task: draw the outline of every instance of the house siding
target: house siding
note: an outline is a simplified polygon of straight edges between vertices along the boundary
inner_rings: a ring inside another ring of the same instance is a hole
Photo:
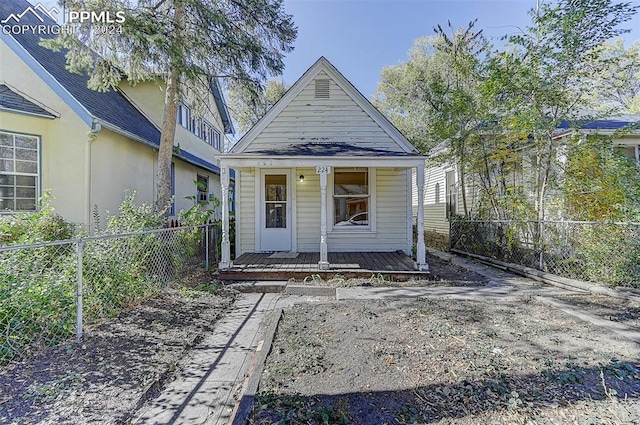
[[[319,252],[320,242],[320,178],[313,168],[296,168],[296,176],[305,175],[304,182],[296,182],[296,211],[297,233],[297,248],[299,252]]]
[[[383,252],[407,249],[406,202],[406,190],[407,180],[405,170],[380,169],[376,169],[376,232],[344,232],[334,231],[328,233],[328,252],[378,251]],[[319,177],[313,169],[297,168],[296,175],[305,175],[304,183],[297,183],[297,246],[299,252],[318,252],[320,245],[320,190]],[[328,220],[332,220],[332,215],[328,213]],[[328,189],[328,196],[332,192]]]
[[[363,147],[380,149],[398,152],[402,152],[402,148],[337,84],[322,70],[315,79],[330,79],[330,99],[315,99],[315,80],[308,84],[251,143],[246,152],[266,150],[281,148],[292,144],[323,143],[346,143]]]
[[[424,200],[424,228],[428,231],[433,231],[445,234],[449,234],[449,221],[446,216],[446,182],[445,178],[447,167],[443,165],[428,166],[425,171]],[[413,217],[417,217],[418,203],[418,193],[415,170],[412,174],[412,201]],[[438,184],[439,194],[439,202],[436,204],[436,184]]]
[[[57,118],[49,119],[8,112],[0,111],[0,130],[41,136],[40,195],[48,190],[53,196],[52,205],[58,213],[71,222],[94,226],[94,206],[103,219],[108,212],[116,214],[127,189],[136,191],[136,202],[154,202],[156,188],[157,150],[109,130],[104,125],[98,133],[91,133],[91,129],[63,99],[54,91],[4,43],[0,41],[0,81],[5,81],[12,87],[58,114]],[[175,169],[175,194],[176,212],[193,207],[193,201],[184,197],[197,194],[194,182],[198,173],[209,177],[209,192],[220,198],[220,176],[174,157]],[[144,106],[152,109],[146,114],[151,117],[160,113],[162,107],[153,104],[163,104],[163,95],[157,87],[150,84],[140,86],[141,92],[137,94],[138,100],[145,100]],[[215,150],[202,141],[192,136],[202,149],[198,152],[205,158],[211,159]]]
[[[255,252],[255,189],[255,170],[247,171],[238,171],[240,176],[236,202],[237,208],[237,220],[242,223],[239,236],[240,253],[251,252]]]
[[[134,88],[126,82],[122,82],[119,87],[126,95],[145,115],[150,120],[160,129],[162,125],[164,112],[165,92],[164,86],[155,82],[150,81],[137,84]],[[180,145],[180,148],[189,152],[217,165],[219,163],[213,158],[219,151],[214,148],[203,140],[177,123],[174,145]],[[222,120],[214,107],[204,109],[201,117],[214,126],[221,135],[221,141],[224,145],[224,134]],[[215,105],[215,101],[210,92],[207,97],[207,105]]]

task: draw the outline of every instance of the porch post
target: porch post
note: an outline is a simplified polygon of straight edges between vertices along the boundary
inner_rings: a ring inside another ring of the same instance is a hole
[[[418,203],[417,218],[417,238],[416,261],[416,266],[419,271],[428,271],[429,269],[426,259],[426,251],[424,237],[424,192],[425,170],[425,162],[423,161],[417,168],[416,178]]]
[[[233,265],[230,259],[229,219],[229,189],[230,179],[228,166],[221,166],[221,173],[220,177],[221,185],[222,209],[222,228],[221,257],[221,261],[219,264],[219,270],[225,270],[231,268]]]
[[[321,216],[320,229],[321,233],[320,242],[320,260],[318,264],[319,270],[327,270],[329,267],[328,257],[327,240],[327,175],[325,171],[320,174],[321,209]]]

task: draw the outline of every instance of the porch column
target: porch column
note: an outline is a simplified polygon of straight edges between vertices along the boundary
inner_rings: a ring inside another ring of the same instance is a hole
[[[222,228],[221,257],[221,261],[219,264],[219,270],[225,270],[231,268],[233,265],[230,259],[229,219],[229,189],[230,179],[228,166],[221,166],[221,172],[220,176],[221,184],[222,210]]]
[[[329,268],[327,242],[327,175],[325,171],[320,174],[321,209],[320,226],[321,235],[320,240],[320,260],[318,264],[319,270],[326,270]]]
[[[425,164],[423,160],[421,164],[417,168],[416,178],[417,190],[417,200],[418,204],[417,217],[417,238],[416,261],[417,269],[421,271],[428,271],[429,269],[426,259],[426,251],[424,237],[424,192],[425,170]]]

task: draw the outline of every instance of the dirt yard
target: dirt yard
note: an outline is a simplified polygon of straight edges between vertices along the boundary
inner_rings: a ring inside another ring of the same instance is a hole
[[[208,286],[187,283],[187,287],[183,285],[169,290],[113,320],[87,330],[82,345],[71,343],[47,350],[22,362],[11,365],[0,373],[0,424],[103,424],[126,423],[133,411],[166,380],[171,378],[176,365],[189,349],[199,342],[233,306],[235,293],[227,291],[210,292]],[[204,273],[192,277],[194,282],[205,283],[210,279]],[[188,289],[189,285],[199,290]]]
[[[358,301],[299,306],[285,311],[265,370],[250,424],[323,424],[502,423],[640,424],[640,347],[624,341],[610,333],[529,298],[513,303],[430,300],[380,302]],[[218,289],[210,274],[194,274],[159,296],[110,321],[88,329],[83,343],[57,346],[0,371],[0,424],[126,424],[143,401],[156,395],[162,384],[174,378],[178,362],[233,308],[236,292]],[[575,306],[604,318],[640,328],[640,303],[601,297],[574,295],[557,298],[563,303]],[[485,285],[488,279],[442,260],[429,260],[436,279],[422,284]],[[388,281],[339,282],[335,285],[391,285]]]
[[[286,423],[291,424],[325,423],[340,424],[421,424],[425,423],[480,424],[640,424],[640,347],[607,331],[530,299],[509,303],[424,299],[412,301],[366,301],[297,306],[284,311],[263,375],[250,424]]]

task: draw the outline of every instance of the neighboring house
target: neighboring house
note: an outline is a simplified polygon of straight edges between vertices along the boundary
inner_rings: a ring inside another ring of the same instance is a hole
[[[125,80],[116,91],[98,92],[87,88],[88,76],[71,73],[65,70],[65,52],[54,52],[39,45],[40,38],[54,35],[35,35],[30,31],[14,34],[0,33],[0,208],[3,212],[30,211],[37,209],[37,199],[47,190],[56,198],[53,204],[57,212],[70,221],[92,225],[95,206],[103,217],[106,210],[116,213],[126,189],[137,191],[137,201],[154,202],[156,189],[156,167],[164,100],[162,85],[150,81],[131,87]],[[234,131],[217,81],[212,81],[209,87],[211,110],[201,117],[190,112],[188,102],[180,107],[172,168],[172,187],[175,199],[171,214],[194,205],[186,196],[197,196],[201,201],[211,194],[220,197],[219,169],[213,157],[221,151],[225,135]],[[24,0],[4,0],[0,5],[0,20],[25,10],[30,4]],[[20,24],[43,25],[32,13],[20,17]],[[55,22],[43,14],[44,25],[55,26]],[[200,181],[204,185],[199,191],[193,181]]]
[[[441,162],[436,159],[447,150],[449,145],[444,141],[429,152],[425,174],[424,191],[424,227],[427,232],[433,232],[445,235],[449,235],[449,218],[453,215],[464,213],[461,198],[461,186],[459,182],[459,174],[455,164],[447,162]],[[614,147],[636,162],[640,168],[640,133],[638,129],[640,122],[640,115],[624,115],[581,124],[578,130],[568,123],[563,123],[558,129],[555,139],[559,145],[577,131],[583,136],[595,134],[601,135],[614,136],[613,143]],[[473,176],[467,176],[467,203],[469,211],[473,216],[476,206],[475,201],[480,192],[473,182]],[[413,190],[414,196],[413,213],[417,214],[416,192],[417,193],[416,177],[414,172],[413,181]],[[526,185],[521,176],[514,175],[515,183]],[[614,134],[624,128],[631,129],[623,135]],[[563,162],[566,158],[559,157],[558,161]],[[559,155],[563,152],[560,148]]]
[[[424,172],[425,157],[326,59],[322,56],[229,152],[219,156],[223,177],[227,168],[233,167],[236,171],[236,256],[246,253],[281,251],[320,253],[319,270],[329,269],[327,252],[382,252],[401,251],[410,256],[412,249],[411,170],[415,169],[419,176]],[[417,248],[417,267],[421,270],[427,269],[424,250],[424,240],[419,238]],[[222,269],[230,267],[229,253],[223,251]]]

